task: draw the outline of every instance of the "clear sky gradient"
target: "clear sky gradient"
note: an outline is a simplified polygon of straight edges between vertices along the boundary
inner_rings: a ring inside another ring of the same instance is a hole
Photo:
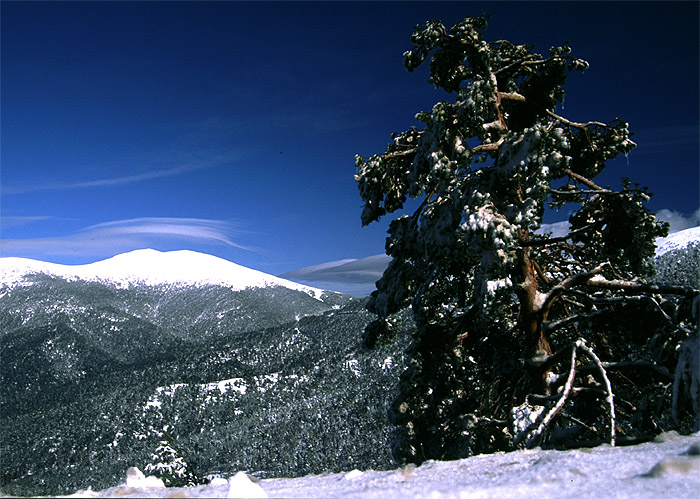
[[[382,253],[388,220],[363,229],[360,223],[361,201],[354,179],[354,155],[382,153],[392,134],[417,124],[413,115],[448,97],[426,83],[426,71],[406,72],[401,62],[415,24],[438,18],[450,26],[469,15],[493,14],[486,38],[533,44],[542,53],[569,40],[575,54],[591,63],[588,72],[570,77],[563,115],[575,121],[626,119],[639,146],[628,157],[612,163],[599,183],[618,186],[623,175],[651,188],[651,209],[674,222],[674,229],[698,225],[699,192],[698,131],[699,2],[350,2],[2,2],[1,6],[1,84],[0,255],[28,257],[58,263],[88,263],[138,248],[189,249],[211,254],[275,275],[327,262],[368,257]],[[567,213],[549,215],[549,223],[567,219]]]

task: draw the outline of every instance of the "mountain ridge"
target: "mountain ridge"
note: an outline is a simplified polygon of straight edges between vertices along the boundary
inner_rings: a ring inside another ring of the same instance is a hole
[[[319,300],[326,290],[304,285],[248,268],[215,256],[188,250],[163,252],[152,249],[141,249],[121,254],[93,263],[81,265],[64,265],[17,257],[0,257],[0,283],[9,286],[19,285],[30,275],[39,273],[70,280],[81,280],[113,283],[119,287],[129,287],[133,285],[149,285],[153,286],[166,285],[183,286],[219,285],[235,290],[260,287],[280,286],[297,291],[301,291]]]

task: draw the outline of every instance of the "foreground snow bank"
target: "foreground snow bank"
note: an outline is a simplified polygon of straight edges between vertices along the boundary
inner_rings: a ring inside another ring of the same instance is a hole
[[[243,497],[368,498],[479,498],[530,497],[545,498],[652,497],[697,498],[700,487],[700,432],[686,437],[671,432],[660,435],[652,442],[626,447],[612,447],[605,445],[596,448],[564,451],[523,450],[504,454],[482,455],[452,462],[428,461],[419,466],[410,465],[395,471],[354,471],[289,479],[267,479],[256,482],[241,472],[229,480],[217,479],[210,485],[187,488],[165,488],[131,468],[125,484],[99,492],[89,490],[76,493],[69,497]]]

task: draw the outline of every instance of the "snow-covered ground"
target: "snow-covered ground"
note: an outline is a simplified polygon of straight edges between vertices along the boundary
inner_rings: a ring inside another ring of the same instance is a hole
[[[655,441],[628,447],[612,447],[604,445],[595,448],[564,451],[526,450],[500,454],[482,455],[452,462],[428,461],[419,466],[410,465],[393,471],[354,471],[287,479],[266,479],[256,482],[241,473],[227,481],[217,478],[212,484],[188,488],[165,488],[154,477],[145,477],[135,469],[130,469],[124,484],[102,491],[80,491],[69,497],[273,497],[296,498],[533,498],[610,498],[619,497],[650,498],[665,497],[697,499],[700,495],[700,433],[683,436],[670,432],[658,436]]]

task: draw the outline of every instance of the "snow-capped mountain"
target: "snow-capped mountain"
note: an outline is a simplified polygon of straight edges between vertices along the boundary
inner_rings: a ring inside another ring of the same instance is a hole
[[[357,467],[359,462],[376,469],[390,466],[390,425],[386,417],[386,404],[396,387],[410,333],[406,322],[403,341],[371,352],[361,349],[361,335],[371,316],[360,299],[299,285],[212,257],[191,252],[136,251],[89,265],[67,266],[14,258],[0,258],[0,406],[13,409],[0,412],[0,446],[8,450],[0,495],[54,495],[87,487],[107,487],[123,474],[123,463],[159,466],[158,450],[166,432],[200,476],[238,469],[261,472],[262,476],[291,476]],[[250,441],[265,442],[251,448]]]
[[[318,299],[323,294],[322,290],[299,284],[236,264],[214,256],[187,250],[164,252],[151,249],[144,249],[121,254],[105,260],[85,265],[62,265],[28,259],[11,257],[0,258],[0,284],[11,285],[21,283],[28,275],[44,274],[69,280],[81,280],[113,283],[119,287],[129,287],[136,284],[147,285],[220,285],[235,290],[260,287],[279,286],[306,293]]]
[[[700,226],[697,226],[673,233],[666,237],[657,239],[656,243],[657,247],[656,255],[659,256],[671,251],[683,248],[694,242],[700,242]]]

